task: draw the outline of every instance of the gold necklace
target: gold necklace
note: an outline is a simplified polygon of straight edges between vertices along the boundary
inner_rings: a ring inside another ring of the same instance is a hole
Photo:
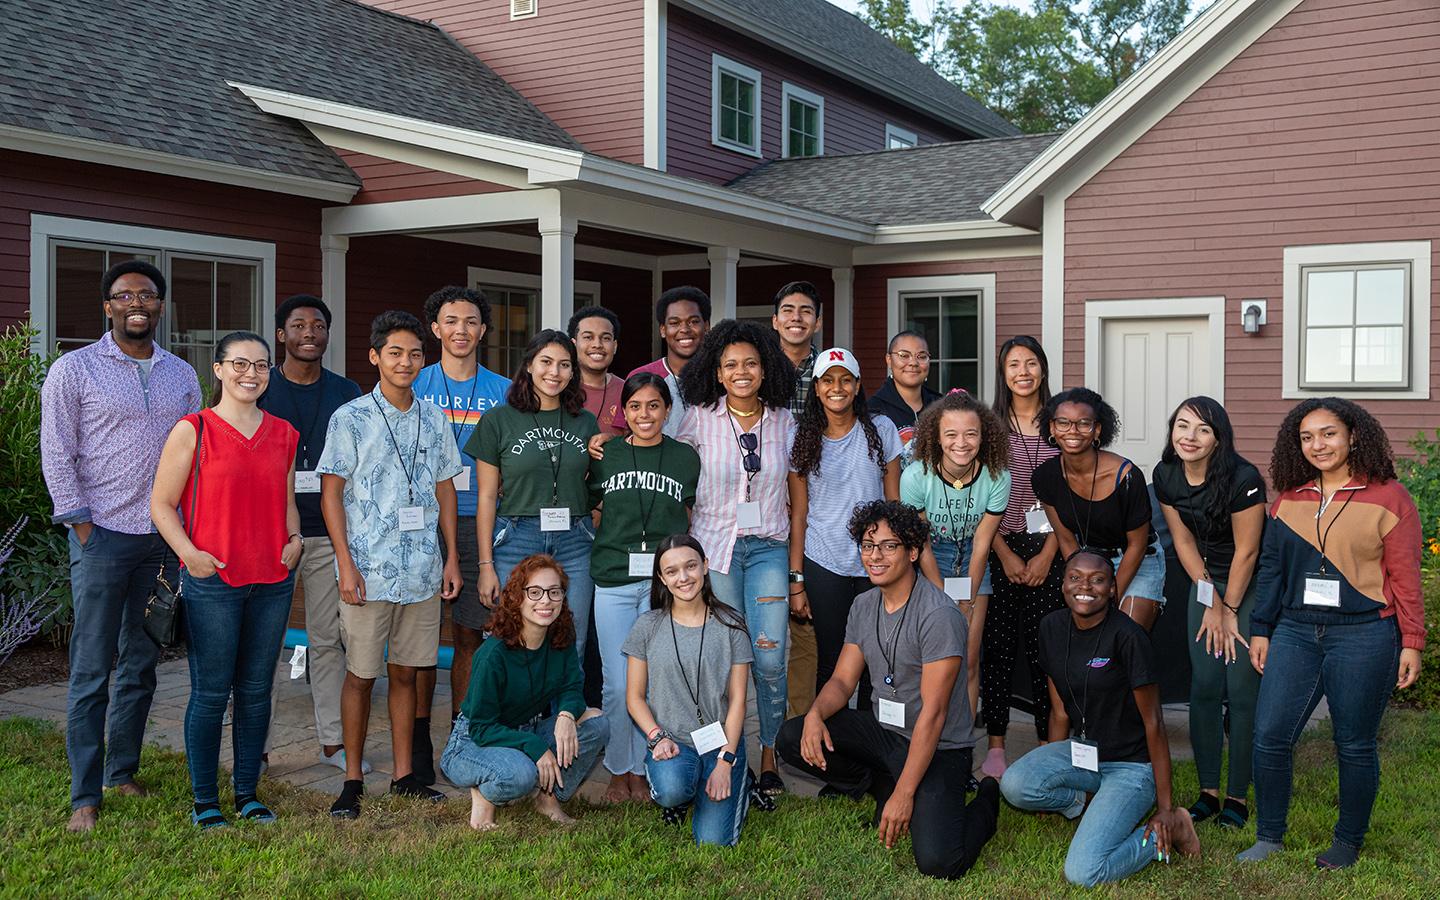
[[[944,465],[942,460],[941,469],[941,473],[942,477],[950,481],[952,488],[958,491],[962,489],[965,483],[965,476],[971,473],[975,465],[976,460],[967,465],[960,475],[950,480],[943,471]]]
[[[727,402],[727,407],[730,413],[743,418],[749,418],[758,415],[760,411],[760,407],[757,406],[756,410],[748,411],[744,411],[737,409],[732,405]]]

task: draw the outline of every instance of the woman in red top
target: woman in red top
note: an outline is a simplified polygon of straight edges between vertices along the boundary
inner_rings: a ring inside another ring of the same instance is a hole
[[[180,559],[191,688],[185,721],[185,742],[194,802],[191,821],[200,828],[227,825],[218,803],[218,764],[223,716],[229,699],[234,694],[233,737],[235,808],[240,817],[268,823],[276,817],[255,797],[270,710],[274,666],[280,651],[293,593],[293,570],[301,554],[300,523],[294,495],[294,457],[299,434],[288,422],[260,410],[256,404],[269,383],[269,345],[257,334],[236,331],[220,339],[212,368],[220,394],[213,407],[183,418],[170,433],[160,459],[151,498],[151,516],[161,536]]]

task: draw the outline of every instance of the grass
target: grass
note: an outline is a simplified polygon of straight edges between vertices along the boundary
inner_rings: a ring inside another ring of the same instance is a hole
[[[439,808],[383,797],[370,799],[362,820],[335,824],[325,815],[330,797],[271,781],[263,789],[282,821],[199,835],[184,817],[189,795],[184,759],[176,753],[147,747],[143,771],[156,792],[142,800],[109,799],[100,827],[89,836],[64,833],[69,785],[62,736],[53,725],[19,718],[0,722],[0,896],[228,896],[252,891],[263,897],[407,897],[559,895],[639,896],[912,897],[1141,897],[1224,896],[1427,897],[1440,885],[1440,713],[1398,709],[1388,713],[1381,739],[1385,777],[1366,849],[1358,866],[1345,873],[1317,873],[1310,859],[1329,844],[1337,779],[1327,731],[1308,735],[1299,748],[1288,851],[1258,866],[1240,867],[1231,858],[1254,837],[1202,826],[1205,859],[1151,866],[1122,884],[1087,893],[1065,886],[1060,874],[1072,825],[1057,817],[1034,817],[1004,809],[998,834],[967,878],[949,885],[917,875],[906,844],[892,853],[881,848],[873,830],[860,827],[870,804],[784,797],[775,813],[751,813],[738,849],[694,847],[688,833],[664,827],[652,809],[580,809],[580,826],[565,831],[526,811],[501,811],[501,829],[480,837],[464,826],[469,801],[453,800]],[[1193,766],[1177,765],[1179,799],[1188,803],[1195,789]]]

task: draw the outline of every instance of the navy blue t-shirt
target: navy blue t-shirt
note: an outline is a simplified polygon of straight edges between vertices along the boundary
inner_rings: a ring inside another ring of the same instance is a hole
[[[289,422],[299,433],[295,462],[297,472],[316,469],[324,448],[329,419],[339,407],[361,395],[361,390],[355,382],[323,368],[320,379],[315,384],[295,384],[285,378],[280,367],[272,367],[268,388],[257,404],[261,409]],[[301,520],[301,534],[305,537],[319,537],[327,534],[321,510],[319,493],[303,493],[297,490],[296,501]]]

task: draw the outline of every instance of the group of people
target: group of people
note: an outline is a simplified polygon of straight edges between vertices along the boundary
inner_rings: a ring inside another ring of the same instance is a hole
[[[471,790],[473,828],[494,828],[498,807],[527,798],[553,821],[603,754],[607,802],[652,801],[702,843],[737,844],[749,809],[784,791],[779,760],[826,783],[822,794],[875,797],[874,823],[886,847],[909,832],[918,870],[943,879],[964,875],[995,831],[1001,803],[1080,819],[1064,865],[1067,879],[1086,886],[1127,877],[1154,860],[1198,852],[1197,822],[1245,828],[1254,779],[1257,840],[1240,858],[1261,859],[1283,846],[1294,743],[1321,696],[1328,700],[1339,754],[1339,824],[1316,865],[1339,869],[1356,861],[1378,787],[1377,728],[1390,693],[1415,681],[1423,642],[1418,514],[1396,477],[1386,433],[1363,407],[1334,397],[1300,402],[1279,427],[1267,484],[1239,454],[1225,408],[1204,396],[1176,408],[1152,488],[1190,587],[1191,731],[1201,794],[1188,809],[1175,804],[1150,631],[1165,605],[1165,566],[1144,471],[1109,449],[1120,425],[1112,406],[1086,387],[1050,394],[1047,356],[1033,337],[1012,337],[998,351],[994,402],[929,389],[930,354],[923,335],[905,331],[889,341],[885,382],[870,396],[849,348],[816,348],[824,307],[815,286],[795,281],[777,291],[771,328],[732,319],[710,325],[710,298],[693,286],[665,291],[654,309],[666,355],[622,379],[612,372],[621,322],[601,306],[577,310],[566,329],[537,332],[510,378],[478,362],[492,312],[480,291],[446,286],[425,301],[425,320],[394,310],[373,319],[369,354],[378,382],[370,393],[322,366],[332,316],[321,298],[298,294],[275,312],[279,365],[262,335],[235,331],[214,347],[215,401],[204,408],[194,369],[153,342],[167,287],[159,270],[135,260],[110,269],[101,288],[110,332],[55,362],[43,388],[42,452],[57,521],[69,525],[75,605],[67,741],[72,774],[72,831],[94,828],[105,788],[133,795],[158,650],[140,627],[156,576],[179,567],[192,684],[184,731],[197,828],[226,826],[217,787],[222,720],[233,697],[234,815],[261,822],[275,817],[257,794],[271,712],[271,687],[297,580],[303,589],[319,757],[347,773],[332,816],[361,815],[372,685],[387,676],[396,794],[438,801],[431,713],[444,608],[450,608],[452,710],[438,765],[452,785]],[[1005,749],[1015,665],[1027,660],[1039,747],[1011,762]],[[595,635],[602,706],[586,705],[585,647]],[[759,765],[747,758],[744,721],[752,689],[758,717]],[[976,717],[989,735],[978,782],[971,771]],[[424,364],[429,340],[440,343],[440,361]]]

